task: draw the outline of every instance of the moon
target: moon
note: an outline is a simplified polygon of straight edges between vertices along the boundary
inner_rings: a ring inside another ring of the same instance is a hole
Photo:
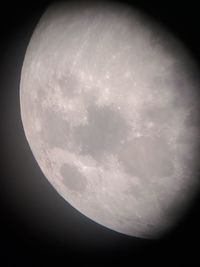
[[[199,150],[199,105],[199,82],[197,65],[189,52],[181,42],[151,18],[130,6],[109,2],[95,2],[53,4],[44,13],[34,31],[27,49],[21,73],[20,90],[20,100],[21,116],[26,137],[36,160],[45,176],[60,195],[75,208],[90,219],[106,227],[123,234],[143,238],[156,238],[166,233],[183,217],[199,186],[198,177],[199,171],[197,162]]]

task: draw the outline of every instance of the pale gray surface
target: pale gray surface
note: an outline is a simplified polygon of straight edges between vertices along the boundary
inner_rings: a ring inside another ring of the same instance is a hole
[[[197,184],[195,177],[198,170],[195,165],[199,146],[199,96],[196,89],[200,84],[193,70],[193,63],[180,44],[164,32],[154,23],[143,17],[137,12],[126,7],[114,5],[80,5],[68,6],[63,4],[53,6],[44,14],[34,32],[27,50],[22,71],[20,91],[21,114],[26,136],[36,159],[46,177],[55,188],[69,203],[91,219],[107,227],[122,233],[139,237],[154,237],[168,229],[178,220],[182,213],[180,209],[187,206]]]

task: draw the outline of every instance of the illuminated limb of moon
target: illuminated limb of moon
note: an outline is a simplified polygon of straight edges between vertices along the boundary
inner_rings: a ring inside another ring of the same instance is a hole
[[[35,30],[26,53],[22,73],[20,91],[21,114],[26,136],[36,159],[46,177],[59,193],[74,207],[93,220],[116,231],[133,236],[151,238],[163,233],[173,225],[182,215],[180,208],[189,202],[197,184],[196,175],[198,171],[196,162],[199,145],[199,96],[196,89],[199,85],[192,61],[181,45],[162,29],[136,11],[124,6],[110,5],[104,4],[74,6],[65,4],[54,5],[46,11]]]

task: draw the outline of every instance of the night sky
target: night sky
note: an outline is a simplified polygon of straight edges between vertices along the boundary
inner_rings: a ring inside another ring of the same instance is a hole
[[[90,264],[94,266],[141,266],[142,264],[155,266],[178,266],[200,264],[199,252],[200,228],[200,217],[199,213],[200,205],[200,197],[196,198],[193,204],[181,222],[169,233],[159,240],[146,240],[123,235],[108,229],[92,221],[77,211],[60,196],[45,178],[33,156],[25,137],[20,115],[19,88],[21,70],[27,46],[37,23],[50,1],[15,1],[14,4],[8,1],[0,4],[0,30],[1,34],[0,51],[0,114],[1,122],[0,139],[1,143],[0,148],[0,191],[0,266],[70,266]],[[123,1],[131,4],[135,3],[137,7],[156,18],[176,34],[178,38],[184,42],[196,59],[200,62],[200,23],[199,8],[189,0],[187,4],[176,1],[141,1]]]

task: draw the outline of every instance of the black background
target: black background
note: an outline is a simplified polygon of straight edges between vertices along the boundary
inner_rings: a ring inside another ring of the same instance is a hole
[[[182,221],[177,227],[162,239],[153,241],[134,238],[120,234],[105,228],[93,222],[75,210],[63,199],[58,195],[41,172],[33,157],[25,137],[20,116],[19,93],[20,74],[27,45],[38,20],[50,1],[17,1],[0,3],[0,36],[1,40],[0,59],[0,95],[1,137],[0,158],[1,162],[0,195],[0,266],[70,266],[90,264],[94,266],[104,266],[108,265],[125,266],[157,265],[178,266],[200,264],[199,254],[200,231],[199,227],[200,223],[199,214],[200,202],[198,197],[191,208]],[[200,50],[199,30],[200,22],[198,5],[191,1],[184,3],[184,1],[177,2],[161,1],[126,1],[139,7],[159,20],[176,34],[187,46],[199,62]]]

